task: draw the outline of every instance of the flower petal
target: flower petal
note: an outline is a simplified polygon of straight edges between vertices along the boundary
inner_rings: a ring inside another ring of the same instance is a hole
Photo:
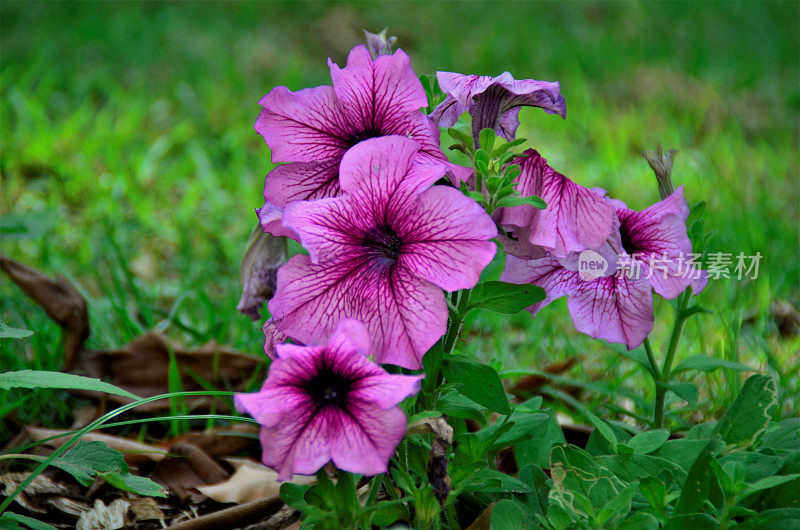
[[[278,424],[273,427],[263,427],[260,432],[260,439],[262,447],[262,459],[265,465],[278,471],[279,480],[287,480],[294,474],[310,475],[318,470],[330,460],[330,440],[336,433],[339,418],[336,410],[332,406],[319,410],[315,404],[284,416]]]
[[[279,165],[269,172],[265,180],[264,193],[265,201],[280,207],[286,206],[290,202],[302,200],[311,200],[326,197],[333,197],[340,194],[339,181],[338,182],[340,158],[311,162],[295,162]]]
[[[418,195],[418,215],[408,215],[407,220],[401,220],[397,226],[403,245],[399,262],[417,277],[425,279],[448,291],[471,288],[478,282],[481,272],[496,254],[496,245],[489,240],[497,235],[496,225],[480,205],[457,190],[446,186],[435,186]]]
[[[292,92],[283,86],[277,86],[259,101],[263,108],[255,124],[255,128],[264,138],[270,149],[273,162],[311,162],[317,160],[338,159],[351,144],[351,140],[356,130],[347,120],[337,100],[333,87],[326,85]]]
[[[629,350],[638,347],[652,330],[654,322],[654,312],[651,286],[645,279],[630,279],[622,269],[617,274],[588,281],[580,281],[574,291],[569,294],[567,304],[576,329],[593,337],[605,339],[611,342],[626,344]]]
[[[427,99],[423,86],[410,66],[410,59],[406,53],[398,49],[393,55],[381,55],[373,61],[365,45],[358,45],[350,51],[345,68],[340,68],[329,59],[329,65],[335,93],[350,122],[360,131],[365,131],[384,134],[384,127],[408,113],[427,106]]]
[[[336,434],[331,437],[330,448],[331,457],[337,468],[353,473],[371,476],[387,471],[387,465],[397,446],[405,434],[407,421],[404,413],[397,406],[384,411],[373,403],[353,399],[346,413],[338,412]]]
[[[380,408],[385,410],[395,406],[408,397],[417,393],[420,389],[420,381],[424,378],[424,374],[417,376],[389,374],[382,370],[363,378],[356,383],[351,391],[353,397],[364,401],[374,403]]]
[[[601,247],[612,231],[614,215],[613,207],[598,194],[571,181],[550,167],[542,156],[536,150],[530,149],[513,162],[521,166],[522,171],[518,179],[517,191],[523,196],[539,195],[548,206],[544,211],[528,205],[505,208],[502,213],[501,224],[511,229],[530,229],[527,240],[530,244],[544,247],[554,253],[556,257],[566,257],[568,253]]]
[[[367,329],[360,321],[353,319],[342,319],[338,323],[328,343],[328,350],[347,352],[355,352],[363,356],[367,356],[370,348],[370,338]]]
[[[333,332],[336,323],[342,318],[356,318],[364,323],[373,339],[370,351],[378,363],[390,363],[412,369],[420,369],[422,356],[446,331],[447,309],[443,292],[431,283],[418,279],[400,267],[384,269],[360,260],[345,260],[315,266],[308,256],[296,255],[279,270],[276,294],[268,304],[271,315],[279,321],[279,328],[289,336],[305,343],[319,343]]]
[[[568,270],[562,266],[559,260],[549,255],[536,259],[523,259],[509,254],[506,259],[505,268],[500,278],[501,281],[519,284],[533,284],[543,288],[546,293],[545,299],[527,309],[534,315],[553,301],[566,295],[575,290],[580,279],[576,271]]]
[[[283,208],[274,205],[266,201],[261,208],[255,210],[263,231],[274,236],[284,236],[298,241],[299,237],[293,230],[284,226],[282,221],[283,215]]]

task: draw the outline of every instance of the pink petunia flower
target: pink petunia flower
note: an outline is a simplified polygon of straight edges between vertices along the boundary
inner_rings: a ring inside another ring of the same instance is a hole
[[[448,311],[443,290],[451,291],[473,287],[497,250],[490,240],[498,234],[494,222],[476,202],[450,186],[432,186],[444,173],[445,167],[418,163],[418,142],[399,136],[391,136],[364,141],[349,150],[341,163],[340,184],[345,194],[341,197],[295,202],[287,206],[283,219],[284,225],[297,233],[309,256],[296,255],[278,271],[276,293],[268,306],[279,330],[304,343],[315,343],[329,336],[340,318],[356,318],[365,323],[373,339],[371,353],[377,361],[419,370],[423,355],[445,333]]]
[[[535,149],[529,149],[511,162],[520,166],[521,172],[517,180],[517,192],[522,196],[540,196],[548,206],[544,210],[528,205],[501,208],[494,214],[500,225],[513,233],[519,245],[506,245],[507,252],[521,257],[535,255],[527,246],[539,247],[559,258],[564,258],[571,253],[600,247],[611,234],[614,215],[613,207],[598,194],[573,182],[563,175],[555,171]]]
[[[477,147],[479,132],[485,128],[493,128],[500,136],[513,141],[519,124],[519,111],[522,106],[532,106],[542,108],[545,112],[566,117],[566,106],[564,97],[560,93],[560,86],[558,82],[550,82],[531,80],[517,80],[507,71],[497,77],[459,74],[452,72],[438,72],[437,77],[441,90],[448,94],[444,101],[435,108],[431,116],[439,126],[448,127],[453,125],[461,114],[468,110],[472,118],[472,132]]]
[[[276,470],[280,480],[287,480],[294,474],[311,475],[331,460],[339,469],[370,476],[385,472],[392,454],[405,433],[407,421],[404,413],[397,405],[406,398],[417,393],[422,376],[392,375],[366,358],[370,343],[366,328],[358,321],[347,319],[339,322],[328,343],[323,346],[303,346],[283,344],[277,346],[278,357],[271,363],[267,379],[259,392],[235,395],[236,408],[249,414],[261,424],[260,436],[263,463]]]
[[[259,101],[263,108],[254,127],[264,138],[271,150],[272,162],[287,164],[277,166],[266,177],[264,191],[265,206],[258,212],[264,230],[279,235],[294,235],[280,225],[282,208],[294,201],[339,196],[339,166],[343,156],[349,148],[367,139],[390,135],[400,135],[413,138],[420,146],[417,156],[419,161],[447,166],[454,184],[471,176],[471,169],[450,163],[440,149],[438,127],[419,110],[428,105],[425,90],[411,67],[408,55],[400,49],[391,55],[380,55],[373,59],[364,44],[351,49],[345,68],[341,68],[328,59],[333,84],[291,92],[284,86],[275,87]]]
[[[686,222],[689,211],[680,186],[672,195],[640,212],[628,209],[621,201],[606,199],[614,208],[616,217],[611,237],[594,255],[613,265],[609,273],[595,277],[582,277],[575,254],[561,259],[550,253],[532,260],[508,255],[502,280],[514,283],[531,283],[542,287],[547,293],[546,299],[528,309],[534,316],[540,309],[556,299],[567,295],[567,305],[576,329],[593,337],[624,344],[630,349],[638,347],[652,330],[654,321],[653,290],[665,298],[675,298],[690,285],[697,295],[707,284],[707,274],[690,269],[691,243],[687,235]]]

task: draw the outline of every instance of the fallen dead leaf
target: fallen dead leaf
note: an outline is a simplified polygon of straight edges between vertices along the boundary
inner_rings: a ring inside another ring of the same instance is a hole
[[[113,501],[107,506],[101,500],[97,499],[90,510],[85,511],[81,513],[76,526],[77,530],[114,530],[124,527],[127,523],[127,515],[130,505],[125,499],[117,499]]]
[[[531,375],[523,378],[511,387],[508,391],[516,397],[517,401],[521,401],[526,399],[537,393],[539,388],[546,385],[554,385],[553,381],[549,378],[543,375]],[[546,365],[543,370],[546,374],[559,375],[570,370],[575,365],[582,360],[582,356],[570,357],[565,361]],[[579,393],[580,389],[556,384],[561,389],[571,394]]]
[[[133,515],[134,522],[142,521],[157,520],[163,521],[165,519],[165,515],[156,502],[151,497],[136,497],[127,499],[130,505],[130,510]]]
[[[195,445],[184,441],[180,441],[170,446],[170,455],[157,463],[151,478],[162,485],[168,487],[178,498],[182,502],[189,502],[196,504],[205,500],[206,496],[198,491],[198,487],[222,482],[228,479],[230,475],[217,461],[202,449]]]
[[[278,499],[281,483],[277,481],[278,474],[274,471],[259,463],[248,459],[227,459],[228,461],[236,464],[236,471],[229,479],[218,484],[203,486],[196,488],[201,492],[217,502],[243,504],[261,499],[267,499],[271,498]],[[293,476],[290,481],[297,484],[311,484],[315,482],[314,477],[300,476]]]
[[[68,371],[72,369],[73,362],[83,347],[83,343],[89,335],[89,323],[87,305],[84,299],[68,280],[60,276],[54,280],[34,269],[21,264],[0,254],[0,268],[32,299],[44,309],[48,316],[61,326],[64,331],[64,370]]]

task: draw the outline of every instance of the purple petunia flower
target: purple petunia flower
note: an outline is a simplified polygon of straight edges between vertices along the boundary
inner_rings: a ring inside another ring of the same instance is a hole
[[[530,149],[511,162],[520,165],[521,172],[517,180],[517,191],[522,196],[540,196],[548,206],[543,211],[529,204],[499,209],[495,215],[500,225],[513,232],[519,245],[507,245],[507,252],[520,256],[531,255],[524,251],[526,245],[540,247],[562,259],[570,253],[600,247],[611,233],[614,214],[613,207],[598,194],[573,182],[549,166],[546,160],[536,150]]]
[[[288,205],[283,218],[284,225],[296,232],[310,256],[296,255],[278,271],[276,294],[268,305],[280,331],[304,343],[318,342],[328,336],[339,319],[347,317],[356,318],[365,323],[373,339],[371,353],[378,363],[390,363],[412,369],[420,369],[422,356],[445,332],[448,312],[443,289],[449,291],[474,287],[482,270],[496,253],[495,244],[489,240],[498,234],[494,222],[476,202],[449,186],[430,186],[444,175],[445,167],[418,163],[419,144],[407,138],[392,136],[365,141],[349,150],[341,164],[340,183],[345,196],[298,202]]]
[[[366,358],[370,343],[366,328],[358,321],[347,319],[339,322],[327,345],[317,346],[277,345],[278,357],[271,363],[267,379],[259,392],[248,394],[237,394],[235,398],[237,409],[248,413],[261,424],[260,437],[263,463],[276,470],[280,480],[288,480],[292,474],[311,475],[331,460],[340,470],[367,475],[375,475],[386,471],[388,462],[405,432],[407,422],[404,412],[396,405],[406,398],[417,393],[422,376],[392,375]]]
[[[448,95],[442,103],[437,106],[431,116],[438,125],[444,127],[452,127],[463,112],[468,111],[472,118],[472,130],[474,139],[477,147],[480,130],[487,128],[493,129],[501,136],[509,140],[513,140],[519,125],[518,113],[522,106],[540,107],[548,113],[561,115],[566,118],[566,106],[564,97],[560,93],[560,86],[558,82],[550,82],[531,80],[515,80],[508,71],[496,77],[458,74],[453,72],[437,72],[437,78],[441,89]]]
[[[652,290],[667,298],[674,298],[691,285],[696,294],[703,290],[707,281],[706,274],[691,267],[691,243],[687,235],[686,222],[689,211],[681,187],[669,197],[640,212],[628,209],[621,201],[606,199],[614,208],[616,215],[614,229],[607,242],[592,255],[609,262],[618,258],[620,268],[612,267],[609,274],[591,278],[582,277],[574,255],[559,259],[551,254],[533,260],[508,256],[502,280],[514,283],[532,283],[545,289],[547,298],[528,309],[534,314],[557,298],[567,295],[567,304],[576,329],[593,337],[624,344],[631,350],[640,345],[652,329],[654,321]]]
[[[333,197],[340,194],[338,175],[341,159],[348,149],[366,139],[390,135],[401,135],[415,139],[420,147],[417,156],[421,162],[446,165],[455,184],[471,176],[471,169],[450,163],[440,149],[438,127],[419,110],[427,105],[427,98],[422,85],[411,67],[409,56],[399,49],[393,55],[380,55],[373,60],[364,44],[351,49],[346,67],[341,68],[328,59],[333,84],[291,92],[284,86],[277,86],[259,101],[263,108],[254,126],[270,147],[273,162],[287,162],[274,168],[266,177],[264,191],[265,206],[258,213],[265,231],[283,235],[294,235],[280,226],[281,210],[293,201]]]

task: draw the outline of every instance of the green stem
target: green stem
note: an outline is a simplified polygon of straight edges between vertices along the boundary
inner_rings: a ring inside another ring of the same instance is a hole
[[[666,385],[670,379],[672,366],[680,337],[686,317],[684,313],[690,297],[690,292],[688,289],[679,296],[675,316],[673,328],[668,345],[664,364],[660,372],[659,380],[656,381],[656,392],[654,408],[653,426],[656,430],[662,428],[664,423],[664,407],[665,395],[667,390]]]
[[[450,354],[454,349],[457,341],[463,330],[463,317],[465,316],[469,303],[470,295],[470,291],[465,290],[454,292],[454,303],[456,310],[451,316],[447,331],[443,340],[442,347],[444,354]]]
[[[177,392],[164,394],[142,399],[118,408],[109,412],[97,419],[78,431],[65,443],[60,446],[35,468],[0,505],[0,515],[4,512],[17,496],[43,471],[57,458],[61,455],[85,434],[97,428],[109,420],[125,412],[138,406],[159,400],[182,396],[208,395],[227,396],[235,394],[234,392],[222,391],[190,391],[186,392]]]
[[[653,349],[648,337],[646,337],[643,344],[650,364],[654,381],[658,381],[661,377],[661,373],[654,355]]]

